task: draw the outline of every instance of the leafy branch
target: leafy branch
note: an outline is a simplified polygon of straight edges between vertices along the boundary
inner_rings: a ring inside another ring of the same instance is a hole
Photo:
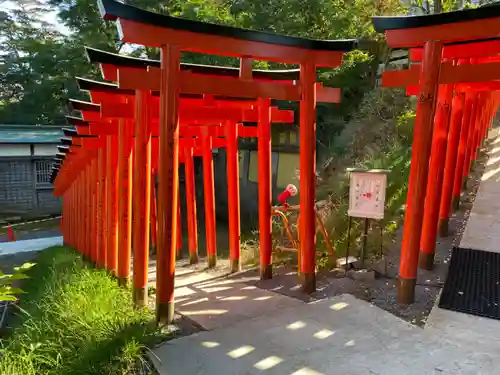
[[[0,272],[0,302],[11,301],[13,302],[18,301],[16,295],[24,293],[25,292],[21,289],[13,286],[14,281],[17,280],[27,279],[28,277],[25,272],[30,269],[36,264],[33,263],[25,263],[21,266],[15,267],[13,269],[13,273],[7,274],[1,271]]]

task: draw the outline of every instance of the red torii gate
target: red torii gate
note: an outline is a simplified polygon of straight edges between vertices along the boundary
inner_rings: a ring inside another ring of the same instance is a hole
[[[409,86],[409,93],[417,93],[419,97],[412,150],[412,158],[402,247],[397,299],[399,303],[413,303],[420,244],[432,245],[432,250],[428,248],[421,253],[421,268],[432,268],[434,256],[433,249],[436,236],[441,197],[443,172],[449,152],[445,152],[448,135],[448,120],[451,86],[460,83],[486,82],[500,78],[497,63],[480,64],[482,66],[467,64],[457,65],[445,59],[455,58],[453,49],[458,49],[465,53],[464,47],[452,44],[465,43],[496,37],[500,32],[500,7],[495,6],[424,16],[402,17],[373,17],[374,28],[379,32],[385,32],[388,45],[393,48],[423,47],[421,65],[412,65],[409,70],[401,72],[397,71],[384,74],[386,86]],[[464,124],[474,121],[467,129],[468,139],[460,142],[458,149],[459,156],[466,142],[465,169],[457,167],[453,177],[455,181],[458,173],[463,178],[463,171],[469,172],[468,155],[474,155],[478,145],[478,137],[473,134],[481,134],[479,123],[475,121],[478,104],[468,103],[466,99],[463,112]],[[460,106],[462,99],[453,99],[458,108],[452,115],[452,139],[447,143],[449,147],[457,147]],[[450,184],[452,156],[450,154],[445,181]],[[411,58],[416,58],[417,52],[411,52]],[[441,83],[440,94],[438,100],[438,88]],[[470,110],[475,110],[471,118]],[[478,48],[488,49],[484,45]]]
[[[343,52],[354,48],[354,41],[341,41],[331,42],[306,40],[180,19],[145,11],[113,0],[103,0],[98,3],[102,16],[107,20],[116,20],[122,41],[161,48],[161,69],[149,69],[141,81],[119,74],[119,86],[126,89],[131,82],[133,88],[156,89],[160,82],[160,132],[159,201],[158,210],[159,218],[158,275],[161,288],[157,290],[158,306],[158,321],[168,321],[173,319],[173,281],[175,269],[175,238],[171,234],[176,232],[176,202],[171,199],[176,196],[178,141],[178,94],[181,90],[188,93],[201,91],[206,94],[256,98],[267,98],[300,100],[301,182],[301,222],[300,229],[303,283],[305,291],[314,291],[315,284],[315,140],[316,66],[336,66],[340,64]],[[240,78],[222,78],[211,80],[199,75],[180,71],[180,50],[242,57]],[[251,58],[300,64],[300,86],[255,81],[251,80]],[[271,202],[270,185],[266,184],[259,192],[259,209],[266,211],[266,220],[260,222],[261,250],[261,273],[263,279],[272,277],[271,260]],[[266,148],[266,162],[259,165],[259,171],[266,180],[270,179],[269,99],[258,99],[262,102],[259,123],[259,143]],[[169,199],[173,204],[173,208],[168,206]]]
[[[124,104],[114,103],[107,99],[99,105],[80,101],[70,100],[70,103],[75,110],[80,110],[84,120],[94,120],[105,121],[99,125],[107,125],[106,120],[111,121],[115,118],[133,118],[133,108]],[[220,122],[220,118],[226,118],[229,124],[236,124],[238,119],[242,119],[246,121],[257,121],[257,113],[253,112],[249,109],[234,108],[228,111],[222,111],[222,108],[200,107],[195,111],[200,120],[206,118],[208,122],[213,121]],[[207,132],[197,127],[185,127],[189,124],[194,121],[190,116],[194,107],[189,106],[187,111],[181,107],[180,114],[181,124],[183,124],[180,129],[181,136],[196,136],[201,137],[203,144],[206,135],[212,137],[227,135],[225,130],[214,126],[207,128]],[[215,227],[214,204],[213,199],[206,199],[207,213],[207,217],[214,216],[206,229],[208,238],[212,239],[212,241],[207,241],[207,248],[209,256],[215,261]],[[239,209],[236,218],[231,218],[238,228],[236,240],[236,245],[233,237],[231,249],[233,263],[239,269]],[[272,108],[271,115],[271,120],[281,122],[293,122],[293,112],[289,111],[282,111]],[[213,169],[209,173],[205,173],[205,186],[212,186],[205,194],[209,197],[213,198]],[[257,136],[256,127],[246,127],[240,126],[240,130],[241,136]],[[146,274],[143,275],[139,274],[135,284],[145,288],[147,280]],[[208,147],[222,147],[226,144],[225,140],[214,138],[213,143]],[[111,213],[107,212],[108,226],[116,227],[116,221],[117,217],[110,217]],[[112,247],[106,250],[108,254],[117,254],[115,242],[108,242]],[[115,257],[112,255],[110,264],[104,263],[113,271],[116,267]],[[230,176],[228,184],[235,183],[238,177],[236,172],[235,176]],[[236,195],[231,199],[238,204],[239,202],[239,192],[236,186]],[[140,259],[139,264],[141,270],[143,265],[148,263],[146,259]],[[116,199],[112,196],[108,196],[108,207],[114,207],[109,202]],[[114,136],[115,140],[117,131],[116,126],[110,131]],[[154,120],[154,105],[150,114],[150,120]],[[205,166],[211,166],[211,152],[210,150],[209,163],[204,162]],[[108,84],[106,90],[106,95],[112,95]],[[181,138],[181,143],[185,143],[189,139]],[[152,134],[158,133],[153,124],[153,129]],[[158,149],[158,146],[153,142],[152,148]],[[153,164],[157,163],[157,157],[153,157]],[[91,92],[94,98],[96,94],[95,90]],[[192,103],[193,99],[188,99],[188,104]],[[98,85],[94,82],[94,90]],[[112,173],[108,167],[108,174]],[[101,129],[98,126],[97,133]],[[235,137],[234,142],[237,148]],[[114,210],[112,214],[117,214]],[[113,183],[109,182],[106,186]],[[242,102],[245,106],[249,106]],[[187,121],[184,117],[188,117]],[[151,155],[155,155],[154,151]],[[208,160],[205,156],[204,160]],[[139,259],[137,255],[135,258]]]
[[[270,102],[270,98],[300,101],[301,182],[301,222],[300,229],[303,285],[306,292],[315,290],[315,111],[316,95],[337,96],[338,90],[323,88],[315,82],[317,66],[333,67],[340,64],[343,52],[352,49],[355,41],[313,41],[184,20],[148,12],[111,0],[98,2],[104,18],[117,20],[123,41],[147,45],[161,48],[162,56],[160,68],[149,67],[138,73],[126,68],[118,70],[117,78],[120,88],[138,90],[138,94],[160,91],[159,134],[159,201],[158,210],[159,220],[157,312],[159,322],[170,322],[173,317],[173,281],[175,265],[176,232],[177,222],[177,200],[179,129],[179,93],[218,95],[228,97],[259,98],[259,147],[266,151],[259,164],[259,174],[266,181],[270,181]],[[241,58],[239,78],[231,77],[215,78],[180,70],[179,59],[181,50],[236,56]],[[253,80],[251,68],[252,58],[300,64],[300,82],[285,82],[281,83]],[[260,223],[261,245],[261,278],[271,278],[270,216],[271,202],[270,186],[267,182],[259,190],[259,208],[270,215],[263,215]],[[79,184],[73,187],[79,197]],[[169,43],[175,39],[175,45]]]

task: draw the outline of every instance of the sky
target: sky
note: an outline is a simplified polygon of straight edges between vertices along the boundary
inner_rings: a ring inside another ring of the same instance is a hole
[[[57,13],[58,12],[54,11],[44,15],[43,20],[44,20],[53,25],[56,29],[62,33],[67,34],[69,34],[70,31],[57,19]],[[6,9],[12,9],[16,8],[16,2],[12,0],[7,0],[3,4]]]

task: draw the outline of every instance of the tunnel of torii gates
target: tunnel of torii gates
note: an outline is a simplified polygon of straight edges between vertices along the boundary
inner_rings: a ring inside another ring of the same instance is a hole
[[[390,48],[410,48],[411,67],[407,70],[383,72],[382,82],[384,87],[406,87],[407,95],[417,95],[417,101],[407,202],[398,283],[397,302],[406,304],[414,302],[417,268],[429,269],[433,267],[437,234],[448,235],[448,224],[451,206],[458,206],[461,191],[498,107],[500,84],[500,6],[486,7],[432,15],[407,17],[374,17],[373,22],[376,32],[384,32]]]
[[[258,147],[260,266],[262,279],[271,278],[271,122],[292,123],[294,114],[271,106],[271,99],[300,102],[300,249],[302,282],[305,293],[315,291],[316,221],[315,211],[316,153],[316,102],[340,102],[340,89],[328,88],[316,82],[316,67],[332,68],[340,65],[343,53],[356,47],[356,40],[319,41],[246,30],[171,17],[146,11],[112,0],[98,1],[103,19],[116,22],[121,42],[160,48],[161,61],[128,58],[87,49],[89,60],[100,64],[104,79],[114,84],[79,79],[80,88],[91,92],[91,103],[72,101],[72,106],[81,111],[82,117],[68,119],[76,128],[66,130],[52,176],[56,194],[63,196],[63,214],[62,229],[65,242],[79,250],[97,264],[114,272],[122,281],[127,279],[130,266],[130,249],[133,249],[134,301],[143,305],[147,298],[147,263],[150,230],[157,231],[156,261],[157,319],[160,323],[172,322],[174,314],[174,281],[178,234],[178,166],[181,161],[189,171],[194,156],[202,156],[204,173],[205,207],[207,218],[207,254],[211,265],[215,264],[215,232],[212,148],[225,146],[227,153],[231,265],[233,272],[239,268],[239,238],[238,137],[257,137]],[[240,58],[239,69],[180,64],[180,51],[187,51]],[[300,65],[296,71],[252,71],[252,60],[262,60]],[[150,228],[151,204],[151,178],[153,168],[158,172],[157,228]],[[194,205],[186,212],[188,224],[195,225]],[[194,230],[190,228],[191,252],[196,252]],[[189,176],[187,191],[194,198],[194,184]],[[246,122],[256,122],[258,126],[241,125]]]

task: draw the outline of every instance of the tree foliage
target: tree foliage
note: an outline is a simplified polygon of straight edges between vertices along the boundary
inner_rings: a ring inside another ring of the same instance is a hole
[[[51,124],[62,123],[68,97],[79,97],[73,76],[97,77],[97,71],[85,60],[83,46],[87,45],[115,52],[119,51],[151,58],[159,58],[158,49],[124,45],[118,41],[114,24],[102,22],[95,0],[17,0],[14,7],[2,6],[13,2],[6,0],[0,1],[0,32],[0,123]],[[185,18],[283,34],[322,39],[337,39],[359,37],[377,39],[370,21],[372,15],[403,14],[404,10],[399,0],[288,0],[129,0],[130,4],[143,8]],[[374,57],[357,55],[347,59],[346,66],[339,69],[339,76],[331,72],[321,73],[325,83],[347,84],[348,105],[333,111],[337,115],[346,115],[362,93],[362,88],[356,88],[355,84],[366,82],[366,69],[373,67]],[[235,66],[238,62],[233,58],[184,52],[182,60],[187,62]],[[276,67],[277,65],[259,61],[253,64],[260,68]],[[55,12],[57,25],[47,22],[48,12]],[[352,62],[359,60],[360,64],[357,68]],[[350,85],[347,76],[354,77]],[[64,26],[63,30],[54,26]]]

